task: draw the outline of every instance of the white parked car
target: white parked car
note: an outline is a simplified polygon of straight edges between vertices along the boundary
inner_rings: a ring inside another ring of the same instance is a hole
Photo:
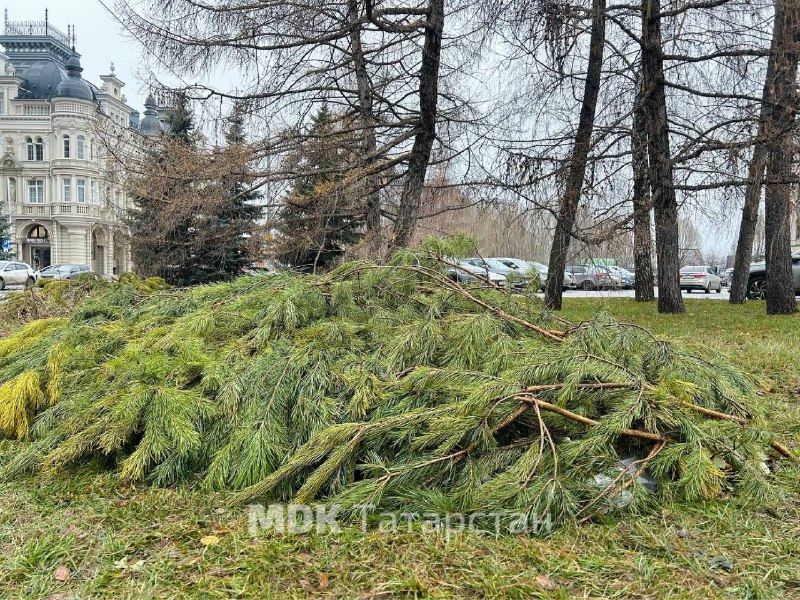
[[[511,285],[516,288],[524,288],[530,285],[532,277],[536,277],[540,284],[546,277],[546,271],[543,279],[541,274],[538,270],[533,268],[532,264],[518,259],[492,258],[473,258],[463,261],[473,265],[501,275],[505,276]]]
[[[18,285],[29,286],[35,284],[37,277],[35,271],[26,263],[15,261],[0,261],[0,290],[4,289],[9,285]]]
[[[546,279],[548,271],[547,266],[539,263],[516,258],[502,257],[494,257],[486,260],[496,262],[516,271],[523,275],[530,273],[536,273],[541,277]]]
[[[508,283],[507,279],[504,275],[476,266],[465,261],[457,261],[458,267],[452,267],[446,270],[451,279],[463,283],[472,283],[481,281],[482,279],[486,279],[494,285],[505,287]]]
[[[619,289],[621,286],[621,278],[611,272],[611,271],[606,265],[574,265],[567,266],[566,270],[571,274],[577,287],[586,291],[602,289]]]
[[[720,277],[715,273],[713,268],[707,265],[700,265],[698,266],[685,266],[680,269],[680,289],[689,292],[696,290],[701,290],[709,294],[712,290],[721,293],[722,289],[722,282]]]
[[[532,261],[527,261],[522,259],[506,257],[497,257],[486,260],[498,262],[516,271],[524,276],[535,273],[539,276],[541,290],[543,290],[548,277],[548,266],[538,262]],[[572,289],[576,288],[574,279],[571,274],[565,271],[564,281],[562,285],[564,289]]]

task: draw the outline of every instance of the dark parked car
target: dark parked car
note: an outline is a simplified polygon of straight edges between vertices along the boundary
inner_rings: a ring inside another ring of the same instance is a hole
[[[749,299],[763,299],[766,285],[766,263],[762,261],[751,264],[748,278],[747,295]],[[792,256],[792,269],[795,293],[800,295],[800,252],[795,252]]]
[[[613,274],[619,277],[621,281],[621,286],[625,289],[633,289],[635,286],[635,274],[628,270],[618,266],[611,266],[609,268]]]

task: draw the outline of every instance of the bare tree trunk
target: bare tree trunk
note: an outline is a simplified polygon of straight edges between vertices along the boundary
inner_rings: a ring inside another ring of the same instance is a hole
[[[550,254],[548,276],[545,289],[545,305],[551,309],[560,310],[562,306],[563,281],[568,251],[576,219],[580,197],[583,185],[593,129],[602,73],[603,54],[605,42],[606,0],[593,0],[593,19],[591,32],[589,60],[580,115],[564,193],[560,200],[558,216]]]
[[[632,147],[633,194],[632,202],[633,208],[634,263],[635,275],[635,300],[642,302],[649,302],[655,299],[654,286],[654,274],[652,264],[651,201],[648,171],[649,169],[647,151],[646,116],[641,96],[641,81],[640,83],[634,108],[631,143]]]
[[[407,246],[419,218],[421,197],[432,150],[436,135],[436,127],[440,60],[444,22],[444,0],[430,0],[428,13],[426,19],[423,52],[419,78],[419,105],[420,115],[407,172],[390,243],[390,250]]]
[[[730,284],[730,304],[742,304],[746,301],[749,267],[752,260],[753,246],[758,220],[759,207],[769,147],[765,138],[767,113],[772,102],[773,84],[775,73],[775,58],[779,49],[776,45],[777,38],[773,27],[773,36],[762,95],[756,141],[748,168],[748,177],[736,250],[733,278]]]
[[[357,87],[362,139],[362,152],[364,157],[375,157],[377,146],[375,130],[375,121],[373,107],[373,92],[366,64],[361,38],[362,31],[358,0],[348,0],[348,18],[351,26],[350,35],[350,48]],[[381,218],[379,174],[370,168],[374,158],[367,160],[364,166],[371,173],[367,178],[366,228],[372,250],[376,253],[380,252],[381,240]]]
[[[736,250],[733,276],[730,286],[730,295],[729,302],[733,304],[742,304],[746,301],[749,270],[749,266],[752,260],[753,244],[758,223],[758,212],[768,152],[767,146],[763,141],[759,141],[755,144],[752,158],[748,167],[748,181],[745,191],[745,196]],[[758,132],[759,139],[764,134],[763,123],[759,123]]]
[[[800,4],[795,0],[775,0],[775,21],[773,37],[774,43],[770,58],[774,63],[773,81],[770,86],[773,91],[765,125],[768,148],[766,171],[765,217],[766,251],[766,314],[790,314],[797,311],[792,272],[790,223],[791,215],[791,191],[792,159],[795,148],[795,121],[798,109],[798,95],[796,83],[800,53]]]
[[[661,31],[660,0],[642,0],[642,64],[644,109],[647,116],[647,131],[650,181],[655,217],[656,249],[658,265],[658,311],[664,313],[680,313],[685,312],[679,281],[679,254],[678,211],[670,149],[669,130],[667,115]]]

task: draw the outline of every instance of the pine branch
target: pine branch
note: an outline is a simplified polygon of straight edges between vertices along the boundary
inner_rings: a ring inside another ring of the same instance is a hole
[[[338,502],[348,509],[365,502],[396,511],[423,502],[469,510],[523,510],[563,521],[584,519],[634,484],[619,477],[602,491],[590,481],[615,469],[620,457],[633,455],[639,474],[645,466],[660,486],[650,501],[707,498],[737,492],[764,499],[771,484],[761,465],[771,448],[783,458],[797,458],[768,431],[754,401],[756,379],[718,360],[688,353],[641,328],[616,322],[606,314],[557,332],[538,299],[509,293],[480,280],[475,286],[460,285],[446,274],[452,256],[469,247],[466,239],[429,241],[423,249],[398,251],[390,263],[348,262],[324,275],[279,274],[183,289],[163,289],[163,282],[126,277],[124,281],[73,290],[67,281],[40,291],[51,318],[31,321],[12,293],[0,309],[14,309],[5,318],[18,324],[0,344],[0,435],[18,440],[14,458],[0,468],[0,478],[61,471],[100,457],[123,477],[163,485],[200,476],[209,488],[233,491],[232,502],[264,498]]]

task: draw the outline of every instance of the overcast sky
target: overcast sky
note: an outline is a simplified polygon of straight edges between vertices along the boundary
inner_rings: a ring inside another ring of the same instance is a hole
[[[7,2],[2,6],[8,9],[9,21],[44,20],[45,8],[49,8],[49,23],[65,33],[68,25],[76,25],[76,50],[81,56],[81,63],[84,69],[83,77],[99,86],[101,82],[98,75],[108,74],[112,60],[115,67],[115,73],[126,85],[123,91],[132,107],[142,113],[146,92],[146,83],[138,79],[136,75],[146,76],[139,67],[141,63],[141,46],[124,35],[121,25],[103,6],[99,0],[29,0],[11,2]],[[113,0],[102,0],[109,8],[113,8]]]

